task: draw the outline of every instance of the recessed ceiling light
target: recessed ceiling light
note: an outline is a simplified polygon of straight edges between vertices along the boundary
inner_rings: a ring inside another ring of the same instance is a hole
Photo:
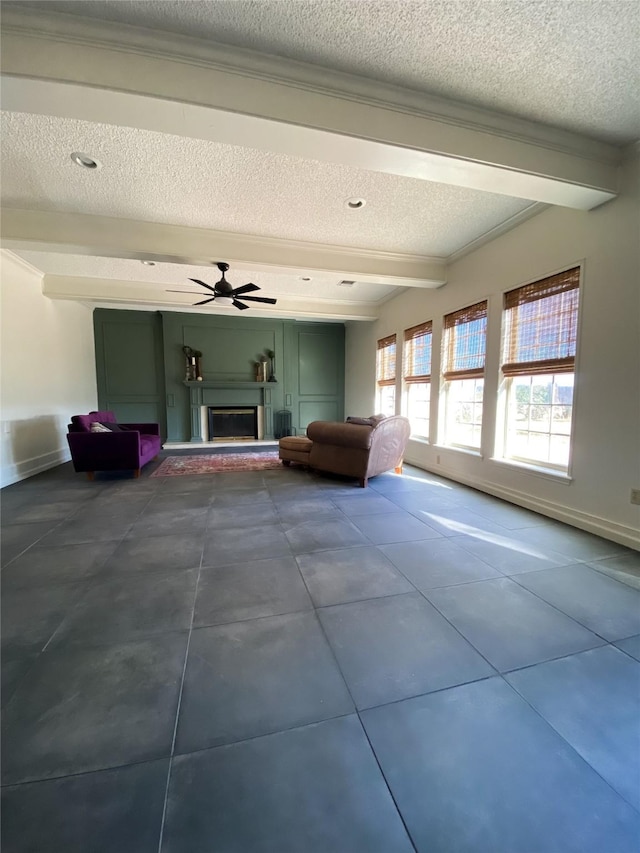
[[[102,164],[93,158],[81,152],[72,152],[71,157],[72,161],[78,165],[88,169],[96,170],[101,168]]]
[[[301,277],[300,281],[301,280],[307,282],[312,280],[311,277]]]
[[[156,265],[156,262],[149,260],[141,260],[141,262],[143,265],[154,266]]]
[[[346,206],[350,209],[354,210],[358,210],[365,206],[367,200],[360,198],[350,198],[345,201]]]

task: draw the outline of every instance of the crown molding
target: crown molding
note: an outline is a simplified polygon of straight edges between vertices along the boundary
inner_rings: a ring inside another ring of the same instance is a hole
[[[459,260],[474,251],[491,242],[500,236],[512,230],[552,206],[541,203],[534,203],[468,243],[448,256],[446,260],[447,266]]]
[[[2,248],[0,251],[0,256],[3,261],[7,260],[22,268],[22,269],[28,273],[36,276],[42,280],[44,276],[43,272],[18,255],[6,248]]]
[[[367,77],[349,74],[320,66],[223,44],[145,28],[54,12],[36,14],[4,3],[1,28],[5,37],[13,34],[74,45],[102,48],[217,70],[236,75],[285,85],[310,92],[332,96],[485,133],[518,142],[533,143],[542,148],[594,161],[614,164],[620,161],[620,147],[567,131],[461,102],[381,82]]]

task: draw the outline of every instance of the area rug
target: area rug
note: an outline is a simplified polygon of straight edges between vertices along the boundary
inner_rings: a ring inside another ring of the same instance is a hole
[[[262,452],[209,454],[177,456],[168,456],[149,477],[165,477],[233,472],[244,472],[276,469],[282,466],[276,450]]]

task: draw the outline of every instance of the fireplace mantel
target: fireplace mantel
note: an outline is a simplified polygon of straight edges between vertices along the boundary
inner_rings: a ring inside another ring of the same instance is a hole
[[[234,405],[260,406],[264,407],[264,437],[268,439],[273,438],[272,397],[272,387],[275,383],[250,381],[216,380],[186,381],[182,383],[189,388],[191,434],[190,441],[196,443],[203,443],[201,411],[201,406],[216,406],[222,404],[226,405],[233,402]],[[223,391],[229,392],[226,397],[220,396]]]

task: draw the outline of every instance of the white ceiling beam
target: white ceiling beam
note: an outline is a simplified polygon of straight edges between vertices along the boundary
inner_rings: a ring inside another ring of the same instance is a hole
[[[162,284],[151,285],[147,282],[120,281],[109,279],[68,276],[44,275],[42,287],[43,295],[53,299],[80,301],[96,306],[134,310],[168,310],[190,313],[236,315],[237,309],[217,306],[213,303],[205,307],[193,307],[193,295],[184,295],[168,292]],[[296,299],[289,297],[278,297],[277,305],[263,308],[251,305],[251,317],[270,317],[333,321],[337,322],[354,321],[374,322],[377,318],[376,306],[367,307],[347,302],[334,302],[318,299]]]
[[[2,93],[3,109],[65,116],[185,135],[256,148],[487,191],[578,209],[590,209],[614,197],[618,191],[615,149],[607,149],[611,156],[598,156],[590,149],[575,152],[543,142],[427,114],[399,106],[281,79],[242,66],[242,52],[238,52],[238,68],[178,52],[172,56],[141,45],[119,45],[111,38],[74,38],[63,33],[41,33],[12,28],[4,35],[2,52],[4,73],[8,75]]]
[[[444,260],[408,255],[357,249],[204,229],[99,216],[6,208],[2,210],[2,244],[6,249],[81,254],[194,265],[208,265],[221,260],[250,268],[263,269],[268,266],[274,271],[328,272],[363,282],[409,287],[438,288],[446,282],[446,266]]]

